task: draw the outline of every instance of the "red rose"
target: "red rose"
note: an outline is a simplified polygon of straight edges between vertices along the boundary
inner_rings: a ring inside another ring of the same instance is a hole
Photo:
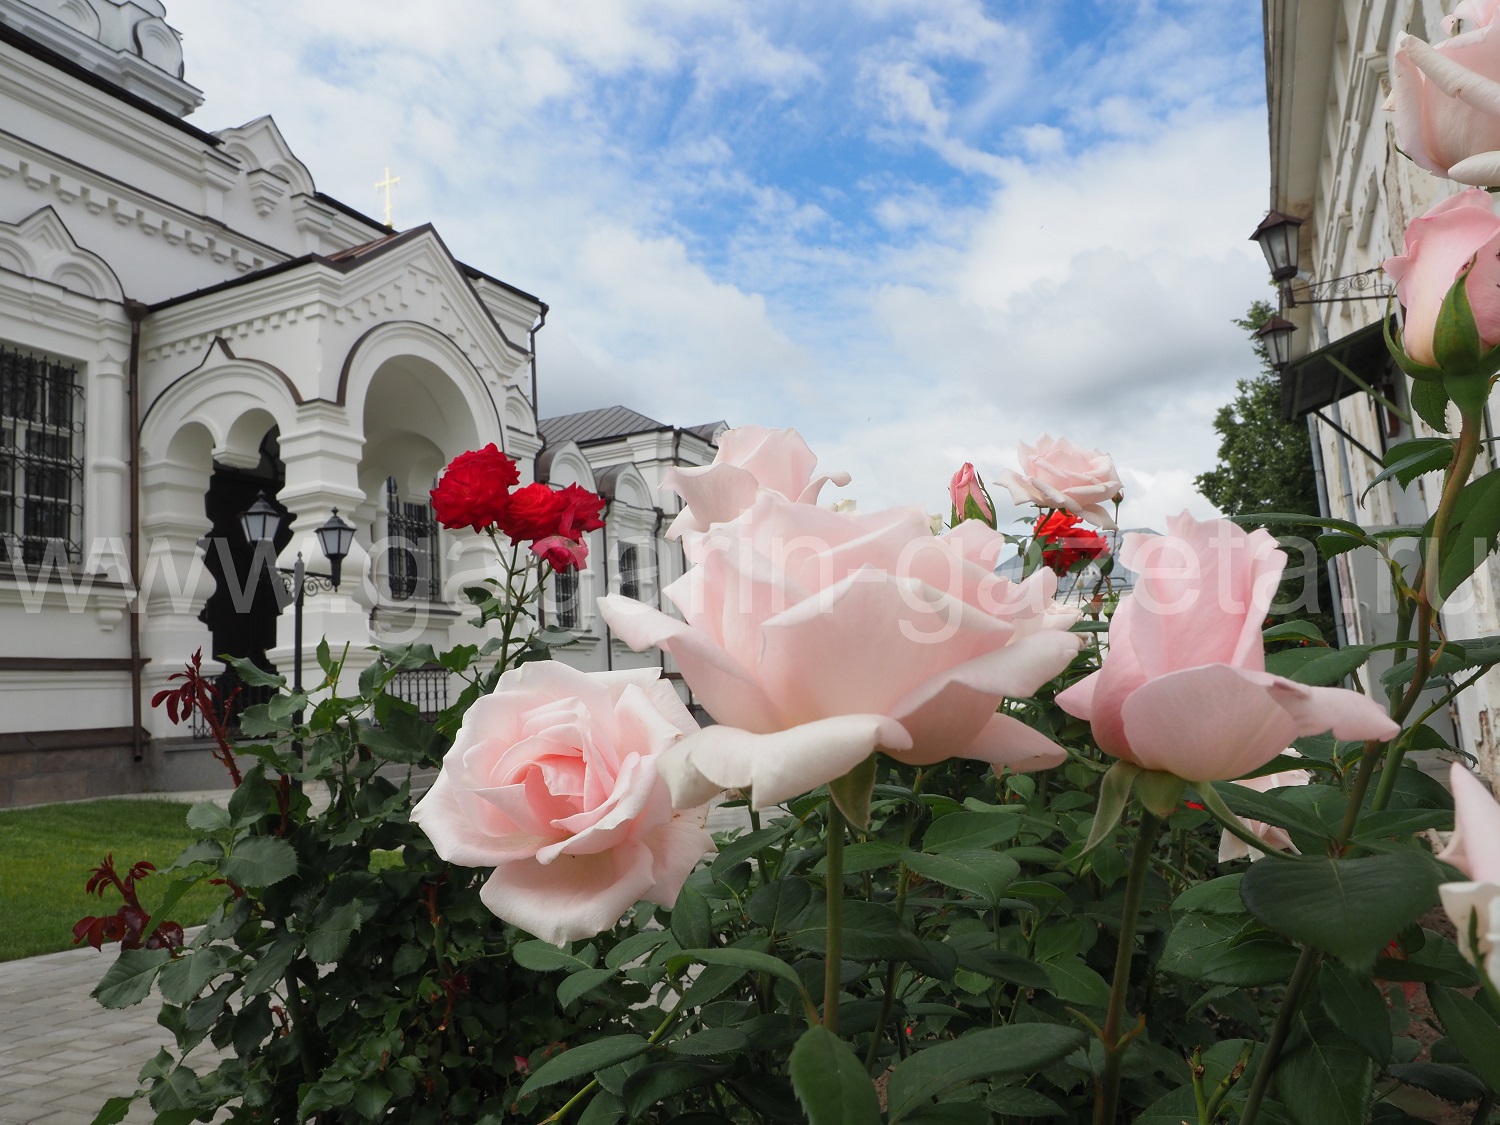
[[[1107,540],[1096,532],[1079,526],[1079,517],[1067,511],[1056,511],[1036,523],[1035,534],[1043,545],[1042,562],[1060,576],[1067,574],[1081,561],[1094,559],[1108,553],[1109,548]]]
[[[558,534],[559,526],[568,502],[548,485],[537,482],[516,490],[511,496],[499,523],[500,528],[509,536],[512,544],[527,540],[543,539]]]
[[[586,542],[572,540],[560,535],[554,535],[535,541],[530,549],[535,555],[551,565],[555,571],[562,572],[585,567],[588,551]]]
[[[605,523],[599,517],[605,503],[605,499],[573,483],[560,491],[558,496],[564,507],[558,526],[558,534],[580,541],[585,533],[603,528]]]
[[[501,521],[507,508],[510,488],[519,482],[519,471],[514,461],[491,443],[480,450],[464,452],[452,460],[430,495],[435,519],[446,528],[455,529],[467,526],[478,532]]]

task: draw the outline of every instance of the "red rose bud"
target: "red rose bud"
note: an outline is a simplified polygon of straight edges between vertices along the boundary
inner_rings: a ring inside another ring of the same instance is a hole
[[[1079,526],[1080,518],[1068,512],[1056,511],[1038,522],[1035,531],[1036,538],[1041,542],[1043,564],[1060,576],[1066,575],[1079,563],[1098,558],[1108,553],[1109,547],[1107,540],[1096,532]]]
[[[511,488],[519,482],[519,471],[514,461],[491,443],[480,450],[463,452],[451,462],[430,495],[435,519],[444,527],[452,529],[470,527],[476,532],[500,523],[507,509]]]
[[[549,564],[558,572],[584,568],[588,553],[588,548],[586,542],[570,540],[558,534],[535,541],[531,547],[532,553]]]
[[[971,463],[966,462],[953,476],[949,485],[952,508],[951,525],[956,526],[968,519],[977,519],[994,529],[996,524],[993,505],[978,474]]]
[[[522,541],[543,539],[558,534],[565,512],[570,511],[570,502],[546,484],[537,482],[516,490],[510,497],[504,513],[498,522],[500,528],[514,544]]]

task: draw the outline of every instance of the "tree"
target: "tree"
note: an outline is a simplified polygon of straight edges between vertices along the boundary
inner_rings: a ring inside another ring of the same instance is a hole
[[[1281,379],[1272,367],[1265,343],[1252,335],[1276,312],[1272,304],[1257,299],[1237,325],[1251,334],[1261,373],[1237,381],[1235,398],[1217,412],[1213,425],[1220,436],[1217,467],[1195,477],[1195,485],[1204,496],[1228,516],[1242,516],[1260,512],[1318,513],[1319,503],[1309,432],[1303,422],[1285,422],[1281,416]],[[1286,615],[1290,618],[1310,621],[1330,640],[1336,635],[1330,611],[1333,603],[1326,568],[1318,559],[1314,548],[1304,540],[1300,559],[1295,543],[1282,538],[1289,555],[1289,573],[1277,594],[1278,606],[1304,606]],[[1316,585],[1308,585],[1309,568],[1316,572]]]

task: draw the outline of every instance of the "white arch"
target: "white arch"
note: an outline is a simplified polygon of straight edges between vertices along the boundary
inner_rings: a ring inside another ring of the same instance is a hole
[[[456,343],[435,329],[409,320],[380,324],[358,339],[346,357],[337,396],[351,417],[367,418],[371,385],[379,372],[389,364],[405,361],[430,380],[439,378],[456,393],[458,402],[443,404],[445,419],[454,431],[439,443],[446,447],[455,437],[461,444],[445,451],[451,457],[466,448],[476,448],[492,442],[502,449],[508,448],[505,427],[490,391],[472,361]],[[440,387],[427,386],[440,401],[449,398]]]
[[[594,492],[596,485],[592,469],[577,443],[570,441],[549,447],[538,459],[537,466],[538,480],[560,487],[577,484]]]
[[[213,362],[224,354],[216,342],[204,364],[174,381],[148,407],[141,428],[141,445],[148,461],[163,458],[175,435],[188,424],[200,424],[212,437],[213,460],[245,468],[259,462],[259,442],[270,425],[279,425],[283,434],[295,428],[299,406],[287,381],[276,369],[262,362],[229,358]]]
[[[656,505],[649,486],[635,464],[625,463],[608,467],[598,474],[600,495],[637,509],[652,510]]]

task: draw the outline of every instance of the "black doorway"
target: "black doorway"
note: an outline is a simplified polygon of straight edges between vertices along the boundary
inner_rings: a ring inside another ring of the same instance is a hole
[[[217,584],[199,617],[212,633],[212,656],[246,658],[267,671],[276,671],[265,654],[276,644],[276,620],[285,597],[275,567],[275,556],[293,537],[284,506],[275,499],[285,477],[278,453],[274,428],[261,444],[261,463],[251,471],[215,465],[205,498],[205,508],[212,525],[205,543],[205,566]],[[274,550],[253,550],[240,525],[240,515],[253,504],[262,491],[284,517],[274,540]]]

